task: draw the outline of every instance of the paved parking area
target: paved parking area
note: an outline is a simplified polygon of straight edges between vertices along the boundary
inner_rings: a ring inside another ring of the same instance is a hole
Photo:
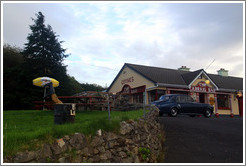
[[[165,163],[243,163],[243,118],[238,116],[233,117],[235,118],[230,118],[230,116],[221,116],[218,118],[214,117],[208,118],[203,117],[199,117],[179,116],[175,117],[162,116],[160,119],[160,123],[164,128],[166,139],[164,146],[166,152],[165,159]]]

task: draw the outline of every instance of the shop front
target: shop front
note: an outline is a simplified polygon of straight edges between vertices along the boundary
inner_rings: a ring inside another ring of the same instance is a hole
[[[229,114],[239,115],[243,116],[242,104],[243,106],[242,97],[243,82],[242,78],[220,76],[222,75],[207,74],[203,69],[191,72],[187,71],[159,68],[152,67],[139,65],[129,64],[125,64],[112,83],[108,89],[108,92],[114,93],[126,98],[131,103],[142,103],[147,105],[154,101],[158,100],[162,95],[171,94],[184,94],[189,95],[197,102],[209,104],[214,106],[214,112],[220,114],[224,114],[231,115]],[[241,96],[239,98],[237,93],[240,92]]]
[[[145,85],[139,87],[133,88],[129,87],[131,86],[127,84],[123,86],[121,91],[116,94],[118,96],[121,98],[125,98],[129,103],[143,103],[144,101],[144,95],[146,87]]]

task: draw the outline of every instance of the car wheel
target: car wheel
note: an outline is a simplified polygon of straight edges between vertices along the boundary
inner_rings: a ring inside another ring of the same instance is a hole
[[[204,115],[204,116],[208,118],[211,117],[212,114],[211,111],[212,110],[206,109]]]
[[[170,114],[172,117],[176,117],[178,113],[178,110],[176,108],[172,108],[170,112]]]

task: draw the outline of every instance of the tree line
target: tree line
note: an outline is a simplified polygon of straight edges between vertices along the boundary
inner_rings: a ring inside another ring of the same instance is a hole
[[[59,41],[58,36],[52,29],[51,25],[45,25],[45,17],[42,12],[38,12],[35,19],[32,18],[34,24],[30,25],[31,33],[27,37],[27,41],[23,49],[13,46],[6,44],[3,47],[3,109],[6,110],[33,109],[33,101],[38,100],[43,100],[44,91],[43,88],[33,86],[32,81],[34,78],[45,76],[57,79],[61,83],[55,90],[58,96],[68,96],[85,91],[101,91],[105,89],[101,86],[96,84],[80,83],[72,76],[67,73],[67,66],[63,64],[64,59],[71,55],[66,54],[66,49],[63,49],[61,45],[63,41]]]

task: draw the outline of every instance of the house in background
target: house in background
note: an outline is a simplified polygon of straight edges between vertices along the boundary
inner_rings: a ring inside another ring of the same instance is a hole
[[[213,105],[215,109],[215,113],[226,114],[243,115],[243,79],[241,78],[228,76],[228,71],[224,69],[220,69],[218,72],[218,75],[205,73],[207,72],[202,69],[194,71],[190,71],[190,69],[184,66],[176,70],[172,69],[163,68],[147,66],[125,63],[109,87],[107,92],[115,94],[121,94],[128,99],[129,103],[142,103],[149,104],[153,101],[157,100],[161,95],[168,94],[187,94],[191,96],[195,101],[203,103],[207,103]]]

